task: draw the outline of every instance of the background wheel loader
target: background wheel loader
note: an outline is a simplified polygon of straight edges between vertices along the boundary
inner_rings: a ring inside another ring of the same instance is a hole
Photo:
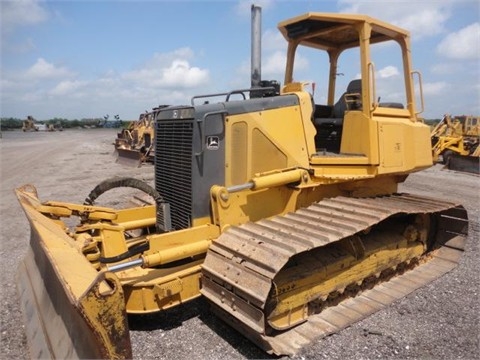
[[[33,185],[25,185],[15,190],[31,225],[30,250],[19,269],[18,281],[22,306],[26,309],[27,330],[32,357],[131,358],[127,314],[146,314],[165,310],[203,295],[209,300],[215,313],[270,354],[292,354],[316,338],[341,330],[455,268],[463,251],[469,221],[462,205],[397,192],[397,187],[410,173],[431,167],[432,158],[429,127],[418,120],[415,100],[414,79],[421,85],[419,74],[412,71],[410,39],[407,31],[367,16],[343,14],[309,13],[281,22],[278,27],[288,43],[285,79],[281,90],[276,81],[260,81],[259,56],[252,55],[252,88],[194,97],[190,105],[164,107],[155,113],[155,177],[153,186],[133,178],[109,178],[93,189],[82,204],[40,200]],[[397,49],[402,78],[399,85],[404,97],[389,99],[377,81],[373,57],[378,43]],[[325,84],[316,83],[324,101],[318,104],[304,83],[294,82],[294,60],[304,49],[325,56],[315,69]],[[104,193],[120,187],[130,187],[147,194],[153,203],[119,210],[95,205],[96,199]],[[338,75],[339,66],[361,76],[348,85]],[[260,8],[252,6],[252,34],[258,34]]]
[[[447,166],[448,169],[480,174],[480,118],[473,116],[451,116],[447,114],[435,127],[431,133],[433,157],[435,163],[440,161]]]

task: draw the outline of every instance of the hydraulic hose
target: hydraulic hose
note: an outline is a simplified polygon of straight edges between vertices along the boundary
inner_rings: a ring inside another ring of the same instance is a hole
[[[141,243],[133,245],[125,252],[116,256],[110,257],[100,257],[99,261],[102,263],[107,264],[121,261],[133,256],[144,252],[145,251],[149,250],[149,244],[150,243],[146,242],[145,243]]]

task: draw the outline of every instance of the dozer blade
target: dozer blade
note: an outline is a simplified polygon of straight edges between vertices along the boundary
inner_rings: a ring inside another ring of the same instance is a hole
[[[462,172],[474,173],[475,174],[480,174],[480,156],[463,156],[456,154],[452,154],[449,158],[447,165],[448,169]]]
[[[212,309],[224,320],[267,352],[279,355],[293,355],[300,349],[316,339],[339,331],[383,308],[450,271],[456,266],[463,252],[468,226],[467,214],[462,206],[437,200],[402,194],[378,198],[358,199],[341,197],[323,200],[308,207],[286,215],[230,228],[211,244],[202,268],[202,292],[212,304]],[[427,246],[427,234],[431,236]]]
[[[122,359],[132,357],[128,325],[122,287],[117,277],[110,272],[98,273],[78,250],[60,226],[53,225],[52,221],[35,209],[40,205],[33,188],[24,187],[15,191],[31,225],[31,234],[30,247],[25,258],[20,264],[17,276],[18,288],[21,306],[24,314],[26,333],[31,358],[56,359],[86,358],[90,359],[97,358]]]
[[[140,167],[141,165],[144,160],[144,156],[141,152],[137,150],[127,149],[117,148],[118,155],[117,160],[117,162],[123,165],[134,167]]]

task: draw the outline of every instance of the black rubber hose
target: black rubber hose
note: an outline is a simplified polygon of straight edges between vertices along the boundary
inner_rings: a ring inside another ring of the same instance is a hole
[[[101,195],[107,191],[115,188],[124,187],[129,187],[137,189],[142,191],[148,195],[152,196],[154,200],[157,205],[163,203],[163,199],[159,193],[153,188],[149,185],[142,181],[134,178],[122,177],[115,178],[111,178],[104,181],[97,185],[90,193],[84,201],[84,205],[93,205],[95,200]]]
[[[121,261],[133,256],[144,252],[145,251],[149,250],[149,243],[140,243],[138,244],[132,245],[127,251],[119,255],[111,257],[100,257],[99,261],[102,263],[112,263]]]

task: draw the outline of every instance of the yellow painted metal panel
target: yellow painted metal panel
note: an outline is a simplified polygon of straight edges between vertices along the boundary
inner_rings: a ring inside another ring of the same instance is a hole
[[[381,143],[381,166],[386,168],[393,167],[399,167],[403,166],[403,158],[405,151],[405,143],[401,127],[396,124],[381,124],[379,128]]]
[[[258,129],[253,129],[252,134],[252,173],[259,173],[275,169],[287,168],[287,156],[263,133]]]
[[[245,183],[247,180],[247,171],[248,141],[248,128],[247,123],[242,120],[231,125],[231,146],[227,148],[227,155],[230,159],[226,173],[226,182],[228,185]]]

